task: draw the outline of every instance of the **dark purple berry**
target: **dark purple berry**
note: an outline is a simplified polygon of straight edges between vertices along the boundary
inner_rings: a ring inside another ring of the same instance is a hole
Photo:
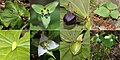
[[[46,8],[43,9],[46,10]]]
[[[70,25],[75,24],[76,20],[76,16],[72,13],[68,12],[70,13],[65,14],[63,19],[65,24],[68,25]]]

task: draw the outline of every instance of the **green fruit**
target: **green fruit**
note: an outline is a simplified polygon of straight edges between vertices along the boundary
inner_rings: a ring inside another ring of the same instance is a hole
[[[73,42],[71,46],[70,45],[70,49],[73,55],[74,55],[78,54],[81,48],[81,43],[79,42]]]

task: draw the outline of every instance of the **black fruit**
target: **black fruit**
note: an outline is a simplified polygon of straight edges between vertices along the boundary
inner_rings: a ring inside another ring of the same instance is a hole
[[[76,16],[72,13],[68,12],[70,13],[65,14],[63,19],[65,24],[68,25],[70,25],[75,24],[76,20]]]

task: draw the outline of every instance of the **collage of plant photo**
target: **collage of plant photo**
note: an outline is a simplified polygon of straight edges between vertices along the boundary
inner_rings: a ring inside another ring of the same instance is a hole
[[[0,60],[120,60],[120,9],[120,0],[0,0]]]

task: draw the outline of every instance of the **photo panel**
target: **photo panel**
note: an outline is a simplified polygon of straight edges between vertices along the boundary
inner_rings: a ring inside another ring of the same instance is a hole
[[[0,0],[0,30],[28,30],[29,28],[30,13],[29,11],[30,9],[30,5],[29,0]]]
[[[85,30],[90,29],[90,12],[89,14],[90,10],[90,0],[60,0],[60,26],[61,30],[81,30],[81,29]]]
[[[31,40],[30,44],[31,42],[31,47],[30,52],[31,50],[30,55],[30,59],[33,60],[60,60],[60,53],[59,49],[60,45],[60,36],[59,32],[60,34],[59,30],[32,30],[31,33],[31,38],[30,36]]]
[[[60,4],[59,0],[30,0],[31,7],[30,11],[31,11],[30,26],[30,30],[59,30],[60,26],[60,9],[58,8],[60,8],[59,4]]]
[[[60,44],[60,60],[90,60],[90,33],[89,35],[90,31],[88,30],[62,30],[61,32],[60,30],[60,35],[61,39]]]
[[[0,30],[0,60],[30,60],[30,31],[28,30]]]
[[[120,47],[120,30],[114,30],[116,31],[112,30],[100,30],[102,31],[91,30],[90,34],[91,36],[90,35],[91,41],[90,39],[90,44],[91,50],[90,48],[91,53],[90,51],[91,56],[90,54],[92,60],[119,60],[120,59],[119,55],[120,57],[120,49],[119,51]]]
[[[119,16],[120,12],[120,6],[119,8],[120,4],[119,5],[120,1],[118,0],[91,0],[91,8],[90,6],[91,13],[90,11],[91,15],[90,14],[91,18],[91,25],[90,29],[93,30],[120,30],[120,25],[119,27],[120,20],[120,16],[119,18],[120,14]]]

